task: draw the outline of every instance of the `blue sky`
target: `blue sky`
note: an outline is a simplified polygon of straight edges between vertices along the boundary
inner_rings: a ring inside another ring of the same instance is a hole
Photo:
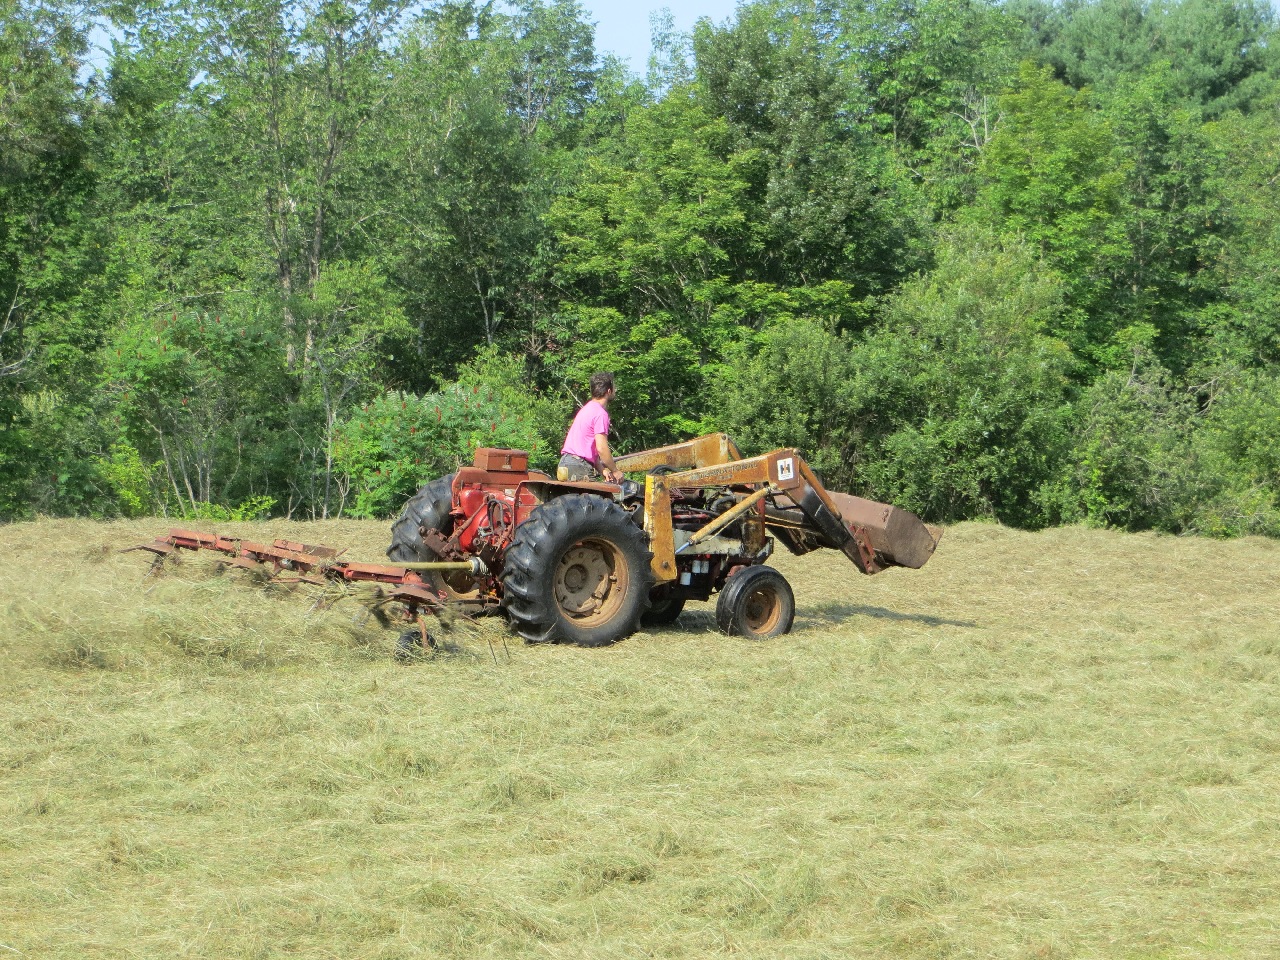
[[[596,22],[596,49],[598,53],[610,52],[629,62],[634,71],[641,74],[645,72],[650,49],[649,14],[666,6],[671,10],[677,30],[689,31],[698,19],[706,17],[718,23],[731,16],[737,5],[736,0],[690,0],[684,3],[656,0],[580,0],[590,19]]]

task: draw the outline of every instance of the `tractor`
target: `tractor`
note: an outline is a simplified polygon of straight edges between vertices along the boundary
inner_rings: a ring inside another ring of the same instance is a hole
[[[745,458],[727,435],[713,434],[685,442],[615,458],[621,472],[644,475],[644,483],[568,482],[529,467],[526,451],[478,448],[472,464],[422,486],[393,524],[388,557],[445,602],[471,608],[476,612],[504,612],[515,631],[529,643],[566,642],[588,647],[606,646],[630,635],[641,626],[673,623],[688,601],[706,601],[716,594],[716,622],[725,632],[762,640],[789,632],[796,604],[791,586],[777,569],[766,564],[778,540],[797,556],[823,547],[840,551],[865,575],[893,566],[920,568],[933,553],[941,532],[903,509],[827,490],[798,450],[789,448]],[[422,626],[419,641],[430,642]]]

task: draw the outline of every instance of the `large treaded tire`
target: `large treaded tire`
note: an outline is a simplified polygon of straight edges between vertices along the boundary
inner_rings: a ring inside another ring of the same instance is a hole
[[[795,605],[793,591],[783,575],[773,567],[761,565],[742,568],[729,577],[718,598],[716,616],[718,626],[726,633],[758,640],[767,639],[788,633],[794,623]]]
[[[535,508],[519,527],[505,555],[503,578],[504,604],[514,630],[529,643],[568,642],[589,648],[609,645],[634,633],[648,608],[653,579],[650,553],[642,531],[633,523],[629,514],[615,503],[600,496],[579,494],[560,496]]]
[[[437,561],[441,558],[428,548],[422,540],[420,527],[435,528],[447,537],[452,533],[452,486],[455,475],[450,474],[425,484],[405,505],[400,516],[392,525],[392,542],[385,553],[394,562],[408,563]],[[449,599],[465,598],[470,592],[465,577],[455,576],[453,584],[437,572],[428,572],[423,576],[436,590],[445,593]]]

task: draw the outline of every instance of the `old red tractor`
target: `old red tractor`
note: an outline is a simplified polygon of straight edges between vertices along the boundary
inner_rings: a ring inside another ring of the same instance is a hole
[[[604,646],[632,634],[640,626],[674,622],[688,600],[705,601],[717,593],[716,621],[724,631],[761,639],[789,632],[795,615],[794,595],[781,572],[765,564],[778,540],[795,555],[826,547],[840,551],[865,575],[891,566],[920,568],[933,553],[941,533],[904,509],[825,490],[797,449],[783,449],[745,459],[727,435],[717,434],[615,459],[621,470],[645,477],[645,483],[564,482],[529,467],[525,451],[481,448],[472,464],[422,486],[393,525],[388,564],[345,560],[340,549],[277,539],[271,545],[179,528],[135,549],[151,552],[160,564],[184,551],[215,551],[223,564],[253,570],[278,583],[373,584],[378,604],[394,604],[414,626],[401,637],[401,652],[434,644],[426,617],[450,606],[474,613],[505,612],[516,632],[530,642],[570,642],[585,646]]]
[[[446,602],[505,612],[516,632],[530,642],[569,642],[584,646],[604,646],[630,635],[640,626],[673,622],[688,600],[705,601],[717,593],[716,621],[725,631],[763,639],[785,633],[792,627],[795,606],[792,590],[782,574],[766,563],[778,539],[795,555],[823,547],[842,551],[862,573],[873,574],[889,566],[920,567],[931,557],[941,533],[905,510],[825,490],[797,449],[784,449],[745,459],[727,435],[717,434],[616,459],[621,471],[645,475],[645,483],[566,482],[530,468],[523,450],[478,449],[473,464],[423,486],[392,526],[391,563],[417,575]]]

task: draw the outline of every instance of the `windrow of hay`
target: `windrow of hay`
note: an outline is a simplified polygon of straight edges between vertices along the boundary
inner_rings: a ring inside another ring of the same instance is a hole
[[[1068,529],[1032,534],[971,523],[950,530],[927,568],[864,578],[834,552],[777,560],[798,594],[795,632],[760,644],[717,634],[708,608],[692,605],[675,626],[601,650],[518,645],[495,619],[453,628],[458,653],[405,667],[392,657],[397,630],[381,627],[358,598],[264,588],[242,573],[192,559],[149,577],[147,556],[110,550],[164,532],[164,523],[43,522],[0,527],[0,857],[0,954],[30,957],[762,957],[1274,957],[1280,896],[1280,818],[1274,800],[1280,781],[1280,546],[1268,540],[1213,542]],[[382,523],[225,525],[234,535],[347,545],[355,559],[378,559],[386,539]]]

